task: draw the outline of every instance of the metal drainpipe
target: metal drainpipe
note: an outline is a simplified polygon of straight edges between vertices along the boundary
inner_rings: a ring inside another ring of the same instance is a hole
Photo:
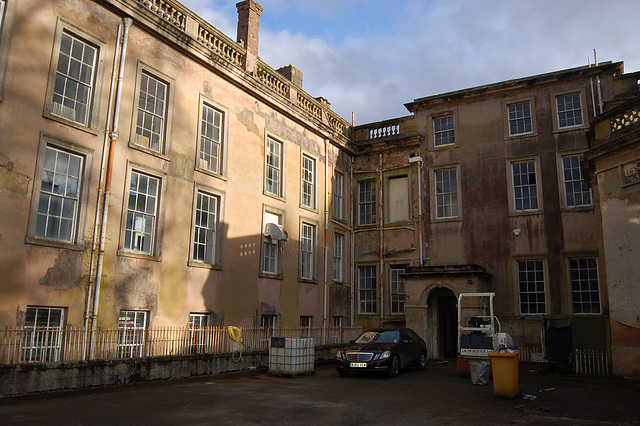
[[[379,199],[378,203],[379,211],[379,241],[380,245],[379,260],[380,274],[379,272],[380,286],[380,325],[383,326],[384,316],[384,260],[383,256],[384,248],[384,234],[383,211],[383,154],[379,154],[379,168],[378,172],[379,176]]]
[[[351,236],[351,252],[349,264],[350,268],[351,296],[351,308],[350,325],[352,328],[355,324],[356,294],[355,271],[355,231],[352,231]],[[354,169],[354,158],[351,156],[350,173],[350,186],[349,197],[350,195],[349,203],[352,219],[352,230],[355,229],[357,218],[357,209],[354,205],[355,194]]]
[[[355,270],[355,229],[357,222],[357,208],[354,204],[355,196],[354,167],[354,156],[351,156],[350,163],[350,173],[349,182],[350,180],[349,205],[352,219],[351,246],[351,254],[349,263],[350,267],[351,297],[351,304],[350,327],[354,327],[355,323],[356,295]],[[352,111],[351,134],[351,138],[352,144],[355,140],[355,112]]]
[[[97,269],[96,274],[96,283],[93,304],[93,309],[91,325],[91,338],[89,356],[90,360],[94,359],[95,347],[95,333],[96,323],[99,307],[103,263],[104,257],[104,248],[106,237],[106,232],[113,165],[115,153],[115,146],[118,136],[117,132],[118,128],[120,103],[122,88],[122,84],[128,39],[129,28],[133,22],[131,18],[123,18],[124,32],[122,40],[122,48],[119,67],[115,101],[113,111],[113,123],[110,130],[109,137],[110,138],[109,151],[102,216],[102,223],[100,229],[100,240]]]
[[[599,113],[602,114],[603,112],[603,105],[601,89],[601,79],[599,73],[596,77],[597,86],[598,98]],[[597,51],[598,50],[594,49],[594,56],[595,66],[598,68],[599,64],[597,56]]]
[[[422,197],[422,193],[421,189],[422,183],[422,159],[418,160],[419,170],[418,180],[419,200],[419,239],[420,247],[419,252],[420,260],[418,266],[422,266],[424,257],[423,254],[423,226]]]
[[[89,269],[90,276],[85,304],[83,342],[82,343],[82,361],[86,360],[87,351],[89,320],[92,308],[91,306],[93,283],[95,279],[93,276],[94,253],[96,252],[98,237],[98,223],[100,219],[100,201],[104,190],[102,183],[104,178],[105,164],[108,152],[107,150],[109,137],[109,128],[111,121],[117,73],[118,71],[118,60],[121,45],[119,41],[122,36],[123,25],[119,23],[117,33],[117,42],[115,48],[111,78],[106,122],[105,126],[103,147],[102,160],[100,171],[98,193],[96,203],[96,209],[94,223],[94,229]]]
[[[328,162],[328,139],[325,139],[325,144],[324,148],[325,152],[325,187],[324,228],[324,276],[323,299],[323,342],[326,343],[327,316],[328,298],[328,241],[329,215],[328,211],[329,201],[329,194],[328,175],[329,171]]]

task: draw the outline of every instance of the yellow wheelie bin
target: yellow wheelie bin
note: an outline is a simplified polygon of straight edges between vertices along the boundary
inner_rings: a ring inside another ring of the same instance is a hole
[[[494,397],[512,398],[516,397],[519,393],[518,351],[504,350],[506,351],[499,351],[489,352],[489,356],[491,360],[493,375]]]

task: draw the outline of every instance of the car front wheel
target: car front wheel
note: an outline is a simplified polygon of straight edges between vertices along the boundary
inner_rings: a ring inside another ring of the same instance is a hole
[[[418,363],[416,365],[416,369],[419,370],[425,370],[426,366],[426,357],[425,353],[421,353]]]
[[[398,376],[400,371],[400,364],[399,359],[396,355],[392,360],[388,374],[389,377],[394,378]]]

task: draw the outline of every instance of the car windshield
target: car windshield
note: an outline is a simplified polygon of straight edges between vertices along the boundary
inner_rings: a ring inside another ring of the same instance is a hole
[[[371,342],[380,343],[399,343],[400,333],[397,331],[365,331],[356,339],[356,343],[373,343]]]

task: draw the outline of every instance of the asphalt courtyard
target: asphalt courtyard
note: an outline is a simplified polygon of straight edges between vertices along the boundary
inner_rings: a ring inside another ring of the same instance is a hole
[[[521,394],[513,399],[495,398],[492,382],[485,386],[473,385],[470,380],[457,377],[455,362],[439,363],[430,361],[425,371],[405,370],[395,379],[373,375],[357,375],[342,379],[330,364],[316,365],[315,373],[288,377],[267,374],[266,370],[175,380],[0,398],[0,424],[103,425],[250,425],[254,424],[293,425],[462,424],[536,424],[587,425],[640,423],[640,384],[622,379],[585,378],[562,374],[548,374],[534,371],[535,365],[520,364],[519,387]]]

